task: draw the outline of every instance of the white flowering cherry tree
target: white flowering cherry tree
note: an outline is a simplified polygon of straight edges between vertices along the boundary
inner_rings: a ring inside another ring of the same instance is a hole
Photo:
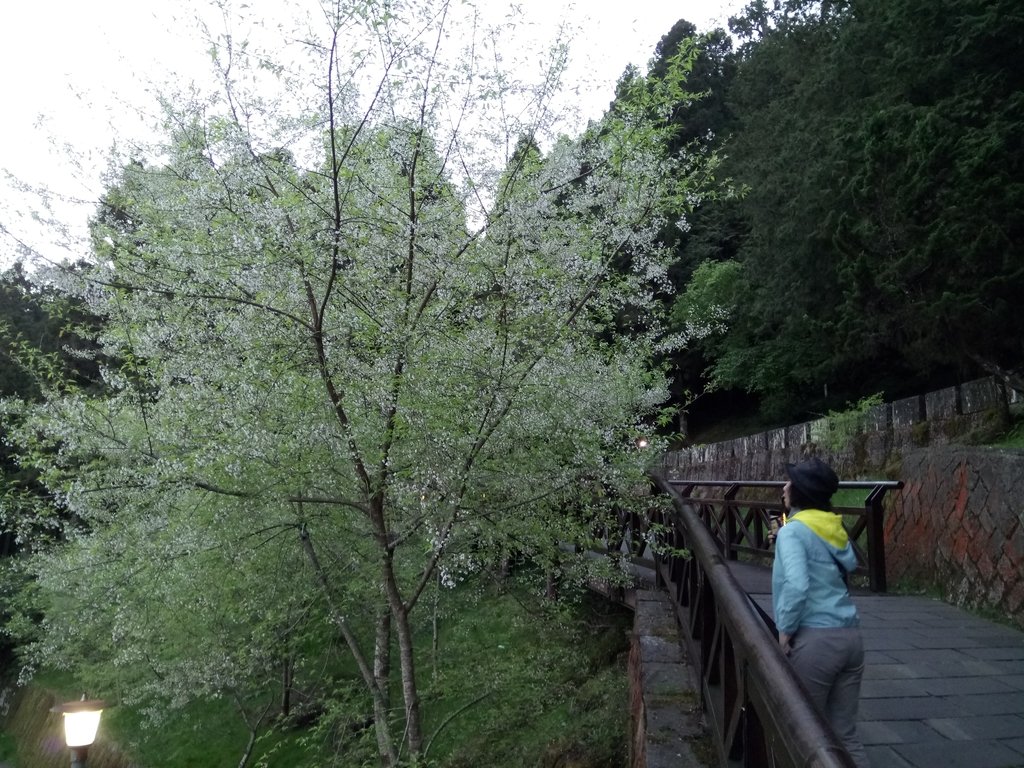
[[[163,144],[116,167],[94,223],[92,266],[83,272],[54,270],[47,277],[82,298],[103,318],[105,392],[101,396],[53,384],[44,405],[5,403],[12,438],[59,502],[51,510],[4,507],[30,530],[33,605],[45,615],[31,650],[36,664],[72,663],[117,682],[139,706],[219,696],[235,700],[255,739],[272,716],[288,709],[295,682],[324,662],[307,655],[334,633],[355,663],[372,706],[377,755],[384,767],[419,758],[424,748],[413,618],[423,596],[468,562],[497,562],[514,550],[542,560],[555,557],[557,541],[587,540],[594,520],[565,510],[592,497],[598,484],[624,491],[641,481],[645,460],[633,441],[667,394],[663,375],[650,365],[660,330],[655,290],[664,286],[664,263],[654,239],[668,214],[698,194],[704,168],[692,158],[669,157],[663,135],[644,118],[656,105],[644,102],[592,126],[583,137],[547,140],[556,71],[528,90],[485,63],[495,36],[464,32],[446,2],[332,3],[321,9],[322,31],[303,31],[302,58],[280,57],[226,35],[213,39],[221,89],[213,94],[165,97]],[[607,331],[625,306],[649,310],[648,331],[625,338]],[[625,248],[632,254],[630,272],[609,268]],[[466,48],[452,56],[453,38]]]

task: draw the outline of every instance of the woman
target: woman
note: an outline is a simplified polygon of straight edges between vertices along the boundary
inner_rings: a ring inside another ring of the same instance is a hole
[[[850,597],[845,576],[856,568],[857,560],[840,516],[832,512],[831,498],[838,488],[838,477],[824,461],[815,458],[787,466],[788,481],[783,488],[783,502],[789,513],[787,523],[780,529],[776,538],[772,580],[773,609],[781,646],[816,705],[827,718],[859,768],[867,768],[869,763],[856,731],[860,686],[864,665],[864,654],[857,610]]]

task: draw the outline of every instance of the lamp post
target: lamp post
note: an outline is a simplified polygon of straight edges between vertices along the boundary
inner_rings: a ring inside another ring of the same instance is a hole
[[[94,741],[105,702],[96,699],[87,700],[83,694],[82,700],[67,702],[54,706],[50,711],[62,714],[63,718],[66,744],[71,752],[71,768],[85,768],[88,748]]]

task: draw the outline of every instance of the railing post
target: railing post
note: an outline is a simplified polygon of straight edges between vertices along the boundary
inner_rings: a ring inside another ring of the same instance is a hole
[[[754,706],[745,706],[742,717],[743,739],[743,768],[760,768],[771,764],[768,751],[766,747],[767,738],[759,716]]]
[[[876,486],[869,494],[865,501],[865,512],[867,519],[868,554],[869,558],[868,567],[870,589],[874,592],[883,593],[887,590],[884,536],[884,497],[887,489],[883,486]]]
[[[729,560],[738,560],[738,553],[735,548],[737,528],[736,517],[739,513],[734,502],[741,488],[740,484],[733,484],[724,495],[724,501],[723,510],[725,518],[725,533],[723,545],[723,555]]]

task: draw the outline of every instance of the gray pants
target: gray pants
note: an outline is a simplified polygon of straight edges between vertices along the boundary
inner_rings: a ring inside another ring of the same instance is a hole
[[[857,735],[857,724],[860,687],[864,666],[864,651],[860,631],[856,628],[800,628],[791,642],[790,661],[819,711],[823,713],[859,768],[871,768],[865,751]]]

